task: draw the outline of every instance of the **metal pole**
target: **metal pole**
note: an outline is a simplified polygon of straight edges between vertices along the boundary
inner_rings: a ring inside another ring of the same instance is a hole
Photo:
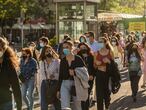
[[[21,45],[22,49],[24,45],[24,30],[23,32],[24,27],[22,23],[21,28]]]
[[[144,19],[146,15],[146,1],[144,0]]]
[[[56,44],[60,43],[59,42],[59,34],[58,33],[59,31],[58,26],[59,28],[58,23],[58,5],[56,1]]]
[[[21,45],[22,49],[24,45],[24,33],[23,29],[24,31],[23,20],[24,20],[23,11],[21,9],[21,19],[20,23],[21,27]]]
[[[86,0],[84,0],[84,9],[83,22],[83,29],[85,30],[83,30],[85,34],[86,30]]]

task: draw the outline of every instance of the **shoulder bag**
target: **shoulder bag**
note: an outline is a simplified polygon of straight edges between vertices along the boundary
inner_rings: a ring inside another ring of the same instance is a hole
[[[48,79],[46,68],[45,61],[44,63],[44,69],[46,80],[46,99],[48,103],[49,104],[53,104],[56,100],[57,98],[56,97],[58,85],[58,80],[52,80]]]

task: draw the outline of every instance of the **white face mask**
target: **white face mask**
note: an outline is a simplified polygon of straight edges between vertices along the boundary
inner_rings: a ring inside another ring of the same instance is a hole
[[[115,46],[116,46],[116,42],[112,42],[112,45]]]
[[[0,59],[2,57],[4,53],[1,51],[0,52]]]
[[[40,43],[40,47],[44,47],[44,44],[42,43]]]

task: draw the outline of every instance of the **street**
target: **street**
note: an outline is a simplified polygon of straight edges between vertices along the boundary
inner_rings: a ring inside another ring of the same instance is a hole
[[[131,93],[130,84],[127,71],[126,69],[125,71],[121,72],[121,79],[122,77],[121,83],[121,87],[118,93],[114,95],[111,95],[111,105],[109,110],[146,110],[146,90],[142,89],[140,88],[142,87],[139,87],[139,91],[137,101],[138,102],[134,103],[131,97]],[[143,85],[142,84],[142,76],[140,82],[139,86]],[[89,110],[96,110],[96,109],[95,105],[94,107]],[[40,110],[40,108],[36,108],[35,110]]]

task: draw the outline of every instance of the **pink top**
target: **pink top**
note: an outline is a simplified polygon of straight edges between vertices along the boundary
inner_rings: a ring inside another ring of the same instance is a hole
[[[146,73],[146,50],[143,50],[143,55],[144,59],[143,64],[143,71],[145,75]]]

